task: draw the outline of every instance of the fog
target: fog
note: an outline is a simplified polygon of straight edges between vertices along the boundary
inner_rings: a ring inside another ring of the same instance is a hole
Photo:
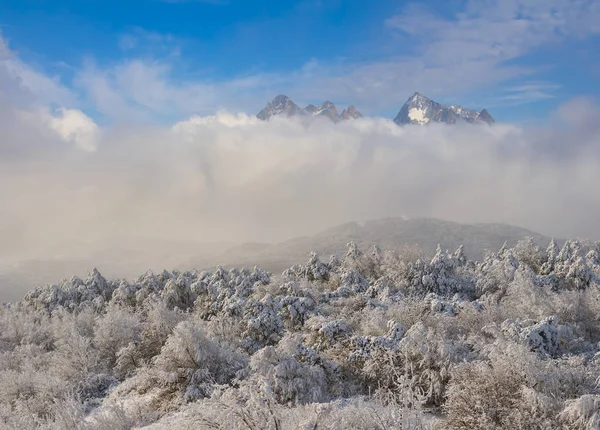
[[[398,127],[388,119],[370,118],[334,124],[326,120],[307,122],[280,118],[264,123],[249,115],[222,111],[211,117],[193,117],[177,123],[152,126],[129,123],[100,126],[78,109],[48,109],[5,76],[0,76],[3,90],[0,94],[0,264],[0,276],[26,260],[84,260],[101,266],[104,258],[127,267],[128,259],[167,266],[177,261],[177,252],[188,256],[218,254],[232,244],[249,241],[276,242],[300,235],[309,235],[343,222],[394,216],[432,217],[461,222],[500,222],[522,226],[550,236],[600,238],[600,168],[600,109],[594,100],[576,99],[560,107],[544,127],[442,125]]]
[[[49,252],[68,254],[71,244],[85,243],[94,248],[135,238],[210,242],[274,241],[307,234],[345,221],[404,215],[427,216],[462,222],[503,222],[527,227],[549,235],[599,237],[598,163],[600,156],[598,127],[589,110],[597,114],[597,107],[582,100],[572,102],[568,114],[578,109],[586,113],[584,122],[565,115],[562,127],[530,130],[501,124],[492,127],[464,125],[401,128],[386,119],[364,119],[335,125],[324,120],[307,123],[284,119],[262,122],[244,114],[219,113],[213,117],[194,117],[171,126],[155,127],[85,128],[74,140],[84,145],[66,145],[52,123],[74,121],[72,112],[62,112],[44,123],[42,114],[18,117],[8,141],[4,140],[0,192],[2,200],[2,256],[47,257]]]

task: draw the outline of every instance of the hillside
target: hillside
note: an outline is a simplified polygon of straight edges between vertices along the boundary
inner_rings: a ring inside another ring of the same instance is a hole
[[[506,241],[508,246],[514,246],[519,240],[530,236],[536,244],[545,247],[551,239],[523,228],[504,224],[464,224],[428,218],[408,219],[399,217],[359,222],[351,222],[325,230],[312,236],[295,238],[273,245],[262,244],[258,247],[245,245],[233,247],[217,259],[222,264],[229,266],[236,266],[257,264],[271,271],[278,272],[291,265],[305,260],[312,250],[324,256],[344,254],[347,242],[353,241],[364,249],[377,244],[383,249],[391,250],[406,246],[417,246],[425,253],[430,254],[434,252],[438,244],[444,249],[454,250],[462,244],[467,257],[477,260],[482,259],[486,250],[498,251]],[[203,263],[211,265],[209,260]]]
[[[310,252],[314,251],[327,258],[331,255],[343,255],[348,242],[353,241],[365,249],[377,244],[383,249],[391,250],[407,246],[417,247],[427,254],[432,254],[439,243],[443,249],[453,250],[462,244],[468,257],[479,261],[487,250],[497,251],[506,241],[509,246],[514,246],[518,240],[528,237],[533,238],[535,243],[543,247],[549,243],[550,238],[519,227],[501,224],[463,224],[435,219],[423,218],[407,219],[399,217],[359,222],[352,222],[333,227],[311,236],[293,238],[276,244],[262,243],[247,243],[238,245],[214,244],[187,242],[154,242],[147,240],[136,243],[116,244],[109,249],[86,251],[81,247],[78,259],[71,258],[26,260],[0,269],[0,301],[15,300],[22,296],[28,289],[75,275],[82,276],[94,267],[112,277],[132,277],[147,270],[159,271],[166,267],[188,270],[192,268],[207,269],[220,265],[226,267],[259,266],[277,275],[292,265],[306,260]]]

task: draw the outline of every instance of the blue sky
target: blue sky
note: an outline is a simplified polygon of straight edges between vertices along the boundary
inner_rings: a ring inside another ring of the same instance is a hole
[[[387,0],[306,0],[302,1],[198,0],[5,0],[0,3],[0,33],[13,71],[26,89],[49,106],[81,109],[101,124],[122,121],[172,121],[194,114],[207,115],[221,109],[254,113],[278,93],[289,94],[298,104],[318,103],[328,99],[342,105],[353,103],[366,114],[393,117],[410,94],[417,90],[439,102],[460,104],[479,109],[485,107],[500,121],[523,123],[544,121],[563,101],[582,96],[595,97],[600,91],[600,2],[589,0],[461,0],[412,2]]]

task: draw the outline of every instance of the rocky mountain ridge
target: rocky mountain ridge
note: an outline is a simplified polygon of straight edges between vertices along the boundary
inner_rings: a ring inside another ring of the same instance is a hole
[[[284,95],[279,95],[266,105],[266,107],[257,114],[257,118],[264,120],[268,120],[275,116],[283,116],[287,117],[298,116],[313,117],[324,116],[335,122],[363,117],[363,115],[352,105],[345,109],[339,114],[336,106],[331,101],[326,101],[319,106],[311,104],[302,109],[297,105],[288,97]]]
[[[399,125],[415,124],[424,125],[431,123],[439,123],[454,124],[462,121],[473,124],[480,123],[492,124],[496,122],[485,108],[479,112],[459,105],[444,105],[432,100],[416,91],[404,104],[393,121]],[[311,104],[302,109],[286,95],[279,95],[271,101],[257,114],[257,118],[264,120],[277,116],[291,117],[300,116],[309,118],[314,117],[324,116],[336,123],[341,121],[362,118],[362,114],[352,105],[338,114],[337,106],[328,100],[319,106]]]
[[[450,124],[454,124],[460,121],[464,121],[470,123],[486,123],[492,125],[495,121],[485,108],[480,112],[465,108],[459,105],[444,105],[434,101],[424,96],[416,91],[405,103],[394,120],[397,125],[416,124],[423,125],[434,122]]]

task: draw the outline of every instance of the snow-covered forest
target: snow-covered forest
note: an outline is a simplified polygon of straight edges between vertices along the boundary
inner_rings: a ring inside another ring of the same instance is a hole
[[[21,302],[0,306],[0,427],[20,429],[127,429],[131,428],[208,429],[599,429],[600,424],[600,244],[569,240],[560,247],[553,241],[546,250],[537,248],[532,240],[523,240],[511,249],[505,247],[479,261],[468,260],[461,248],[451,253],[440,249],[429,259],[413,247],[392,251],[359,249],[351,242],[344,257],[321,258],[313,253],[306,264],[293,266],[280,275],[255,269],[147,273],[132,281],[105,279],[96,269],[85,279],[74,278],[30,291]]]

